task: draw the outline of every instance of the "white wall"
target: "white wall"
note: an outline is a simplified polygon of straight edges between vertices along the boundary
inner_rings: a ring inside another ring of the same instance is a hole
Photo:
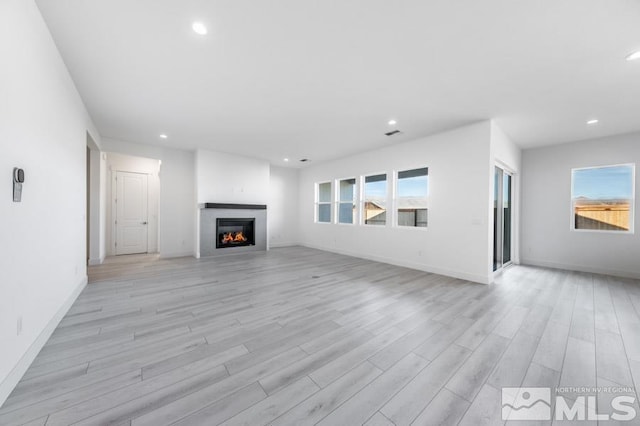
[[[197,203],[269,204],[269,181],[270,167],[267,161],[241,156],[219,152],[204,150],[197,150],[195,154],[195,182]],[[195,210],[196,224],[196,256],[200,257],[199,244],[199,213]],[[267,219],[271,216],[268,208],[267,209]]]
[[[106,179],[106,153],[101,152],[100,148],[87,131],[87,145],[90,150],[89,205],[90,203],[89,212],[89,265],[97,265],[102,263],[106,256],[106,212],[107,208]]]
[[[0,125],[0,170],[2,178],[0,188],[0,270],[2,275],[0,289],[0,403],[3,402],[86,283],[86,164],[87,130],[99,145],[100,140],[42,18],[33,0],[3,0],[0,4]],[[11,171],[16,166],[25,169],[25,180],[22,203],[12,203]],[[18,336],[16,323],[22,318],[22,331]]]
[[[90,198],[89,239],[90,244],[89,249],[89,264],[94,265],[101,264],[105,256],[105,240],[100,238],[104,236],[102,229],[106,224],[101,221],[105,207],[102,203],[103,197],[101,190],[103,184],[102,179],[103,172],[102,167],[104,167],[103,153],[96,149],[90,150],[90,175],[89,184]]]
[[[199,150],[196,153],[196,168],[197,202],[202,203],[210,202],[246,204],[267,204],[269,200],[269,162],[262,160],[218,152]]]
[[[106,186],[108,202],[106,210],[107,224],[106,223],[107,247],[107,255],[115,255],[116,250],[115,245],[116,234],[115,231],[116,192],[113,182],[117,172],[127,172],[147,174],[148,209],[148,226],[147,249],[149,253],[155,253],[159,251],[158,236],[159,226],[160,170],[160,161],[156,159],[146,158],[127,155],[116,153],[106,153],[107,163],[108,177]]]
[[[103,150],[127,155],[161,160],[159,218],[159,249],[161,257],[191,256],[195,254],[195,210],[196,206],[194,186],[194,157],[193,152],[189,151],[146,145],[103,138],[102,143]]]
[[[639,203],[637,193],[639,173],[636,169],[635,234],[625,234],[570,231],[571,215],[571,168],[631,163],[640,164],[640,132],[601,139],[528,150],[523,152],[522,215],[522,263],[623,276],[640,278],[640,237],[638,222]]]
[[[488,227],[493,225],[489,213],[490,187],[490,122],[486,121],[444,133],[313,166],[300,172],[300,211],[301,243],[308,246],[420,269],[484,283],[490,282],[488,249],[490,245]],[[374,173],[399,171],[424,166],[429,167],[429,225],[427,229],[393,227],[389,222],[386,227],[325,224],[314,223],[314,183],[319,182]]]
[[[299,205],[298,201],[299,193],[298,187],[299,171],[296,169],[271,166],[270,171],[269,190],[268,213],[268,241],[270,247],[278,247],[295,245],[299,243],[299,219],[298,215],[299,211]]]
[[[490,184],[490,217],[493,218],[493,203],[494,181],[495,176],[493,167],[497,166],[512,173],[513,198],[512,203],[512,232],[511,259],[514,264],[520,263],[520,227],[521,177],[521,161],[522,153],[520,148],[510,140],[510,138],[503,132],[499,126],[492,122],[491,125],[491,151]],[[493,241],[493,224],[490,222],[489,233],[490,248],[488,267],[492,273]]]
[[[100,243],[99,252],[99,258],[101,264],[106,256],[107,245],[106,241],[107,231],[107,223],[108,195],[107,191],[108,177],[107,168],[106,153],[100,152],[100,158],[99,195],[100,199],[99,216],[99,221],[100,225],[99,230],[99,239]]]

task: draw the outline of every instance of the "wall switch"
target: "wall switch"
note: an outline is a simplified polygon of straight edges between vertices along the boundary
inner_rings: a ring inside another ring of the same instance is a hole
[[[16,330],[17,332],[17,336],[21,335],[22,333],[23,324],[23,320],[22,316],[18,316],[17,319],[17,326]]]

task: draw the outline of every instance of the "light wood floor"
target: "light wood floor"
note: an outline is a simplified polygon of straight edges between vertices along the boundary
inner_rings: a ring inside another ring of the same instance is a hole
[[[499,425],[502,386],[634,386],[640,379],[640,284],[633,280],[520,266],[507,269],[497,285],[485,286],[446,277],[305,248],[296,247],[222,258],[163,260],[147,256],[120,257],[90,270],[91,281],[0,411],[0,424],[59,425],[79,424],[186,425],[407,425]],[[607,394],[598,395],[598,404],[607,406]]]

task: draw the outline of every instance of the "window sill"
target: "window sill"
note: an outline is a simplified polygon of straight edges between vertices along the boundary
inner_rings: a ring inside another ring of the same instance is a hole
[[[602,230],[580,229],[575,229],[571,228],[570,231],[573,232],[579,233],[594,234],[605,234],[626,235],[634,235],[634,231],[624,231]]]

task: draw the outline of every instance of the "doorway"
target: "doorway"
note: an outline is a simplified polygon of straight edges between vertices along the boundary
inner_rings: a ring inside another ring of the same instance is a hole
[[[106,168],[108,175],[106,191],[109,195],[109,207],[106,212],[106,224],[107,256],[149,253],[157,253],[159,246],[159,212],[160,190],[160,160],[133,156],[113,152],[109,152],[105,154]]]
[[[512,258],[513,201],[513,174],[500,167],[496,166],[494,173],[494,200],[493,198],[494,211],[493,272],[497,271],[502,268],[511,264]]]
[[[86,264],[89,265],[90,261],[90,234],[91,212],[91,199],[92,195],[91,192],[91,150],[88,145],[86,148],[86,209],[85,214],[86,230],[85,228],[86,236]]]

